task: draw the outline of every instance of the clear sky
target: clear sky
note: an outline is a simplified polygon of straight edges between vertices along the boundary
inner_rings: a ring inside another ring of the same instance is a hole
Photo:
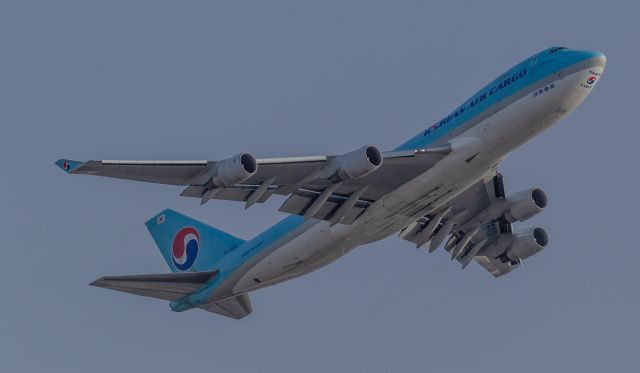
[[[104,372],[311,372],[344,371],[377,372],[430,370],[440,372],[630,371],[638,365],[639,338],[638,159],[638,6],[632,1],[327,1],[4,1],[0,2],[0,154],[5,168],[0,183],[0,249],[3,255],[0,273],[0,372]],[[246,150],[258,156],[339,154],[370,143],[389,150],[444,116],[489,81],[520,60],[553,45],[599,50],[608,56],[608,65],[597,88],[571,116],[513,153],[501,166],[509,193],[537,185],[547,192],[551,205],[531,222],[549,230],[551,245],[514,272],[497,280],[474,263],[463,272],[441,251],[429,255],[395,236],[360,248],[330,266],[305,277],[251,294],[255,313],[240,322],[197,310],[174,314],[164,302],[87,286],[102,275],[160,273],[169,271],[142,223],[164,208],[172,208],[248,239],[282,218],[279,197],[244,212],[243,204],[214,201],[201,207],[198,200],[178,197],[181,188],[67,175],[52,165],[56,159],[220,159]]]

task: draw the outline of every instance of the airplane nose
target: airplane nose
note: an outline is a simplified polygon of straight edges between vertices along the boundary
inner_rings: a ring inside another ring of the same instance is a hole
[[[580,60],[588,60],[592,62],[591,66],[604,68],[606,64],[606,57],[603,53],[596,51],[573,51],[578,54],[579,54]]]
[[[588,52],[590,55],[591,59],[595,60],[594,61],[594,66],[598,66],[604,68],[606,64],[606,57],[603,53],[595,51],[591,51],[593,52]]]
[[[599,80],[604,70],[606,62],[606,58],[603,53],[595,51],[585,51],[575,50],[571,56],[572,60],[576,61],[577,65],[581,71],[576,76],[576,84],[583,93],[588,94],[595,86]]]

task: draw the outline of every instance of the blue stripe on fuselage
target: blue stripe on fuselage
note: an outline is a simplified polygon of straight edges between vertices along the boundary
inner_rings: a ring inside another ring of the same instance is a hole
[[[221,271],[225,274],[229,275],[235,270],[241,266],[254,256],[299,227],[305,222],[305,218],[298,215],[290,215],[279,222],[239,247],[232,255],[230,255],[221,262]]]
[[[395,150],[410,150],[426,147],[480,114],[494,105],[508,98],[519,91],[568,67],[588,59],[603,55],[597,52],[571,50],[567,49],[549,48],[519,63],[479,91],[450,114],[422,132],[401,145]]]

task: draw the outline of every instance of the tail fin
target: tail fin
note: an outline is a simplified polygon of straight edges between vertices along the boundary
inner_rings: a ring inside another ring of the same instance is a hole
[[[190,271],[210,271],[216,269],[217,264],[230,250],[243,244],[245,241],[172,210],[166,209],[146,222],[146,226],[168,265],[173,272]]]

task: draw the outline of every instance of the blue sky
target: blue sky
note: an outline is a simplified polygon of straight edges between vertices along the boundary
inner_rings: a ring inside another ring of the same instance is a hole
[[[638,198],[637,111],[638,9],[634,2],[552,1],[421,2],[417,1],[62,1],[7,1],[0,3],[0,152],[6,169],[0,183],[0,246],[4,264],[0,273],[0,369],[7,372],[56,371],[64,372],[287,371],[466,371],[627,371],[637,365],[639,322],[637,225]],[[567,119],[511,154],[501,167],[509,193],[537,185],[547,192],[551,205],[531,222],[549,230],[551,245],[515,272],[496,280],[475,264],[462,271],[442,251],[429,255],[395,236],[358,249],[337,262],[306,277],[252,294],[254,313],[241,322],[198,311],[172,313],[165,302],[90,287],[86,284],[103,275],[161,273],[168,270],[142,223],[164,208],[172,208],[244,238],[252,237],[282,218],[277,197],[246,212],[241,204],[214,201],[201,207],[196,199],[179,198],[180,188],[66,175],[52,165],[56,159],[220,159],[246,150],[259,157],[343,153],[369,143],[389,150],[429,126],[509,67],[534,53],[553,45],[600,50],[608,56],[608,67],[593,94]]]

